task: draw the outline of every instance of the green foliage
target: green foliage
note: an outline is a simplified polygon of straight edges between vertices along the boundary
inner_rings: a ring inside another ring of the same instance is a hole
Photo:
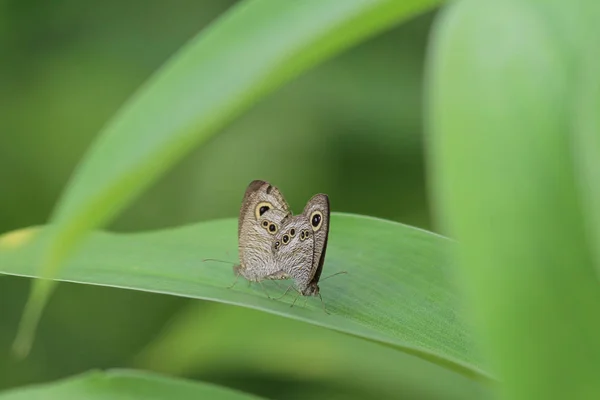
[[[55,281],[126,289],[150,296],[154,293],[204,300],[178,314],[164,330],[127,360],[101,362],[197,379],[196,383],[137,372],[97,372],[31,388],[19,388],[0,394],[0,399],[60,398],[157,398],[176,397],[249,398],[242,392],[267,394],[274,398],[399,398],[456,399],[487,398],[490,386],[506,399],[599,399],[600,347],[595,339],[600,328],[598,274],[600,262],[599,161],[600,54],[597,50],[600,10],[598,1],[457,1],[450,4],[434,25],[427,74],[430,172],[433,199],[444,230],[459,241],[385,220],[334,212],[324,276],[345,270],[348,274],[321,281],[326,314],[317,298],[297,299],[293,293],[275,300],[288,286],[273,282],[250,286],[235,280],[230,266],[202,258],[237,261],[235,219],[220,219],[156,231],[119,234],[99,231],[196,147],[207,148],[215,134],[268,94],[316,64],[439,3],[435,0],[339,0],[287,2],[277,0],[247,0],[235,5],[176,54],[123,106],[90,147],[57,203],[50,224],[0,235],[0,274],[36,278],[22,319],[16,349],[25,354]],[[331,159],[334,150],[324,148],[325,139],[297,134],[312,129],[309,121],[296,128],[286,121],[279,145],[269,133],[244,142],[251,132],[224,143],[234,165],[250,148],[260,153],[269,175],[289,178],[284,169],[304,158],[290,155],[289,148],[315,144]],[[352,137],[360,151],[344,154],[362,170],[400,142],[375,134],[376,151],[370,153],[365,143],[369,133]],[[376,174],[355,175],[342,168],[356,190],[348,196],[363,202],[378,185]],[[115,305],[108,318],[120,319],[116,288],[101,301]],[[369,203],[372,216],[392,202],[382,195]],[[243,389],[239,393],[202,383],[206,378]],[[262,377],[276,375],[285,391],[264,385]],[[260,130],[275,117],[271,107],[253,128]],[[380,107],[371,102],[357,114],[379,115]],[[223,190],[222,203],[238,203],[239,195]],[[196,192],[194,207],[209,208],[209,200]],[[347,111],[343,117],[359,125],[364,121]],[[244,382],[232,383],[241,371],[251,371]],[[69,319],[72,328],[85,329],[86,322]],[[308,158],[295,173],[308,175]],[[306,178],[303,183],[313,194],[314,179]],[[8,289],[17,278],[3,277]],[[490,378],[490,370],[499,376],[501,384]],[[2,318],[11,319],[13,303]],[[0,344],[7,333],[0,325]],[[110,326],[100,336],[112,337]],[[64,332],[65,321],[54,322]],[[326,106],[323,119],[332,119]],[[177,204],[166,212],[177,213]]]
[[[89,229],[105,224],[171,166],[196,146],[204,142],[254,101],[314,64],[430,6],[433,1],[398,2],[391,0],[349,0],[342,3],[336,0],[316,2],[282,2],[278,0],[249,0],[241,3],[187,45],[144,86],[105,128],[78,168],[56,207],[52,220],[56,227],[41,262],[41,275],[46,278],[53,278],[69,254]],[[34,283],[15,345],[16,353],[23,355],[28,353],[36,326],[52,289],[51,281],[41,280]],[[248,52],[249,43],[254,51]]]
[[[573,111],[578,106],[589,112],[591,104],[598,104],[598,85],[592,92],[583,88],[595,80],[589,80],[589,53],[582,53],[569,40],[589,41],[582,33],[590,17],[584,10],[598,18],[600,8],[590,2],[576,2],[580,7],[565,4],[545,5],[514,1],[504,2],[465,1],[451,7],[440,20],[434,39],[435,47],[431,64],[431,84],[432,161],[438,205],[446,227],[461,243],[458,253],[466,294],[486,353],[504,382],[502,391],[506,399],[592,399],[600,397],[600,381],[597,377],[600,355],[597,334],[600,330],[600,292],[588,227],[596,212],[588,217],[582,208],[582,196],[595,195],[597,184],[593,179],[592,151],[597,154],[597,139],[590,138],[597,116]],[[573,147],[574,140],[590,140],[590,150],[582,143]],[[597,31],[597,18],[589,26],[589,34]],[[574,17],[582,24],[576,27],[570,26]]]

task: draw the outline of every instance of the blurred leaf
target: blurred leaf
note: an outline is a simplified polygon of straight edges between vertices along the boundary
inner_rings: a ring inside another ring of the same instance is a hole
[[[592,82],[578,82],[577,52],[566,44],[563,27],[555,26],[556,20],[534,5],[516,1],[496,2],[465,1],[454,4],[439,22],[434,37],[435,46],[430,61],[431,72],[432,164],[438,205],[449,233],[460,241],[458,249],[468,301],[484,339],[484,349],[503,383],[502,389],[506,399],[600,399],[600,381],[597,373],[600,368],[600,292],[585,227],[587,217],[581,210],[578,183],[589,185],[576,174],[572,145],[573,89]],[[565,9],[581,9],[582,1],[576,1],[576,5],[560,2],[565,16],[574,16]]]
[[[573,144],[574,150],[574,161],[581,177],[580,186],[582,193],[582,202],[587,218],[586,222],[590,238],[591,247],[594,252],[596,269],[600,274],[600,206],[600,150],[600,73],[600,54],[597,40],[599,34],[589,35],[584,42],[583,48],[581,74],[576,85],[577,90],[575,101],[575,132]],[[589,15],[600,15],[600,10]]]
[[[240,3],[188,44],[143,87],[107,126],[80,165],[58,204],[52,219],[57,227],[41,261],[41,276],[52,279],[80,238],[90,229],[106,223],[178,160],[207,139],[258,99],[308,68],[344,49],[436,4],[438,0],[416,0],[399,2],[395,0],[318,0],[308,1],[248,0]],[[35,282],[25,310],[14,349],[20,354],[28,353],[36,326],[53,285],[47,280]]]
[[[349,274],[321,280],[321,291],[326,306],[331,315],[325,313],[318,298],[307,299],[306,309],[302,305],[303,299],[298,300],[295,307],[289,307],[296,295],[291,293],[279,301],[267,298],[260,285],[250,288],[241,279],[233,289],[227,289],[235,280],[231,266],[215,262],[202,262],[205,257],[237,261],[237,223],[235,219],[217,220],[179,228],[145,233],[126,234],[94,233],[57,276],[59,280],[111,286],[213,300],[261,310],[293,318],[390,345],[449,369],[479,379],[485,379],[482,363],[475,352],[470,336],[457,309],[457,299],[451,284],[452,267],[445,256],[451,241],[431,233],[384,220],[333,213],[324,277],[345,269]],[[37,241],[32,230],[18,231],[0,238],[0,273],[37,277],[35,266],[52,231],[44,229]],[[275,296],[283,293],[286,287],[278,287],[278,282],[268,282],[263,285]]]
[[[376,398],[381,399],[398,399],[398,393],[402,393],[402,399],[434,400],[439,399],[449,400],[486,399],[489,394],[485,385],[416,357],[380,344],[287,318],[241,307],[232,307],[217,303],[194,302],[175,316],[170,323],[143,352],[136,357],[134,365],[142,369],[172,375],[191,377],[219,382],[221,377],[225,382],[231,375],[261,377],[276,382],[288,382],[285,392],[277,385],[260,385],[255,393],[268,398],[290,398],[292,391],[296,398],[308,398],[307,389],[318,387],[318,393],[310,393],[310,399],[329,399],[332,395],[322,390],[325,384],[341,398],[352,399]],[[245,391],[250,391],[250,383],[249,387],[235,386]],[[240,331],[245,339],[240,340]]]
[[[120,400],[139,400],[166,399],[196,399],[200,398],[219,399],[259,399],[259,397],[206,383],[169,378],[154,374],[136,371],[117,370],[102,372],[89,372],[82,375],[51,383],[19,388],[0,393],[0,400],[24,400],[43,399],[78,400],[82,399],[91,400],[101,399]]]

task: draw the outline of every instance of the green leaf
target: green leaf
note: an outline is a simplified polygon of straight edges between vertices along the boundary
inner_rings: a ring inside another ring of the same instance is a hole
[[[94,371],[60,381],[9,390],[0,393],[0,400],[26,400],[43,399],[78,400],[82,399],[91,400],[127,400],[180,399],[209,399],[244,400],[259,399],[259,397],[218,386],[201,382],[170,378],[151,373],[123,370],[111,370],[103,372]]]
[[[600,399],[600,381],[597,374],[600,367],[600,290],[586,231],[587,217],[582,210],[579,185],[591,184],[578,175],[573,150],[573,94],[584,82],[579,81],[576,52],[564,38],[565,32],[546,11],[522,1],[485,2],[465,1],[453,4],[436,27],[433,56],[430,60],[431,74],[432,171],[436,198],[445,227],[461,244],[458,253],[467,300],[475,316],[474,321],[482,336],[482,347],[503,383],[502,390],[506,399]],[[566,8],[578,8],[581,2],[575,2]]]
[[[212,300],[261,310],[304,321],[389,345],[465,375],[486,380],[486,375],[457,305],[457,297],[452,287],[452,267],[445,256],[452,244],[449,240],[431,233],[388,221],[352,215],[333,213],[327,255],[320,286],[325,306],[330,314],[325,313],[318,297],[307,298],[306,308],[300,298],[292,308],[296,293],[290,293],[280,300],[269,299],[259,285],[248,286],[241,278],[233,288],[227,288],[235,282],[232,267],[219,262],[203,261],[206,257],[237,262],[237,223],[235,219],[217,220],[179,228],[145,233],[119,234],[96,232],[91,235],[58,276],[59,280],[110,286]],[[17,231],[0,239],[0,273],[37,277],[35,266],[51,231],[44,229],[35,241],[34,231]],[[285,281],[280,288],[275,281],[263,284],[272,297],[281,296],[289,282]],[[349,273],[325,279],[329,275],[343,270]]]
[[[189,43],[149,80],[109,123],[81,163],[61,198],[52,218],[56,230],[41,261],[41,275],[51,279],[86,232],[109,221],[170,167],[256,101],[306,69],[352,45],[436,4],[437,0],[398,1],[394,0],[329,0],[307,1],[248,0],[240,3]],[[34,283],[13,349],[22,356],[28,353],[36,326],[53,285],[48,280]]]

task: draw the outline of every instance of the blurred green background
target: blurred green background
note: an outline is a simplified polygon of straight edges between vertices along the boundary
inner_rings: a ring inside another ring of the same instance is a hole
[[[317,191],[329,194],[333,210],[377,216],[432,230],[424,173],[422,123],[423,59],[432,14],[425,15],[375,38],[314,69],[261,102],[208,143],[189,156],[117,219],[109,229],[119,231],[158,229],[210,219],[237,216],[245,187],[252,179],[266,179],[280,188],[296,213]],[[29,280],[0,276],[0,389],[60,378],[93,368],[138,367],[215,382],[275,398],[349,397],[437,398],[441,390],[451,399],[452,386],[464,385],[455,377],[437,370],[441,389],[426,389],[422,380],[432,366],[424,362],[415,370],[417,362],[396,351],[305,324],[244,309],[153,294],[61,283],[43,318],[31,357],[21,362],[9,357],[9,349],[28,292]],[[197,0],[105,2],[17,0],[2,2],[0,26],[0,233],[46,222],[61,191],[77,163],[104,124],[139,86],[191,37],[234,4],[233,0]]]

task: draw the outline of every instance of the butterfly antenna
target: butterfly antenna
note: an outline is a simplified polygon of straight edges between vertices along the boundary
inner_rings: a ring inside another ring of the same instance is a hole
[[[334,276],[342,274],[347,274],[347,271],[342,271],[335,273],[326,277],[320,280],[323,281]]]
[[[207,258],[209,259],[203,259],[202,262],[211,261],[219,262],[224,263],[233,264],[231,265],[236,265],[236,263],[229,261]]]

